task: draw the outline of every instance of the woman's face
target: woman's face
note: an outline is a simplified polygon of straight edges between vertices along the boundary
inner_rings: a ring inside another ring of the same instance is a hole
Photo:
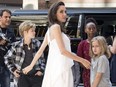
[[[58,21],[61,22],[65,22],[67,17],[66,10],[65,6],[63,5],[59,6],[59,7],[56,14],[57,18]]]

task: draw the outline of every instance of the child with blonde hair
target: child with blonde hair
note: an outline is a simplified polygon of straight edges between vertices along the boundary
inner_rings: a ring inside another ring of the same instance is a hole
[[[96,36],[98,37],[94,37],[91,41],[90,46],[90,55],[92,59],[91,60],[91,64],[90,77],[91,87],[111,87],[110,77],[110,73],[109,64],[108,57],[109,59],[111,55],[107,45],[107,43],[104,37],[100,36]]]
[[[40,47],[41,43],[38,39],[35,38],[35,36],[36,32],[35,34],[36,25],[31,21],[25,21],[21,23],[19,27],[19,31],[21,38],[20,40],[15,42],[14,44],[13,42],[11,49],[9,49],[4,58],[5,58],[5,64],[6,64],[8,68],[14,76],[14,78],[16,78],[18,80],[17,85],[19,87],[41,87],[41,82],[42,84],[43,77],[45,66],[45,59],[43,53],[42,55],[38,61],[36,63],[33,69],[26,75],[22,72],[22,69],[28,66],[32,61],[34,56]]]
[[[95,19],[93,18],[87,18],[85,22],[85,26],[84,30],[87,36],[87,38],[86,39],[81,41],[78,46],[77,51],[77,55],[91,62],[91,57],[89,55],[89,50],[90,42],[93,37],[95,37],[95,36],[97,32],[97,23]],[[82,66],[82,78],[84,86],[85,87],[90,87],[90,69],[87,69]]]

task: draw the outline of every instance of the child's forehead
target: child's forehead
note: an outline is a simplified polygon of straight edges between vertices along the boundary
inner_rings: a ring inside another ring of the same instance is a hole
[[[28,30],[35,30],[35,28],[31,28]]]
[[[99,44],[99,41],[97,40],[92,41],[93,44]]]

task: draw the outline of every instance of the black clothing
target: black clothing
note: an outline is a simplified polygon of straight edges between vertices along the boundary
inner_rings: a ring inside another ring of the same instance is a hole
[[[33,50],[31,46],[33,45],[31,43],[29,47],[27,47],[29,46],[25,44],[24,46],[25,56],[24,61],[21,68],[22,69],[28,66],[28,64],[29,66],[32,61],[34,57],[33,56]],[[37,71],[34,66],[33,69],[27,74],[30,75],[35,74]]]
[[[4,45],[0,45],[0,86],[3,87],[10,87],[10,73],[7,67],[6,66],[4,61],[4,57],[5,55],[8,50],[9,49],[10,49],[12,42],[15,42],[16,38],[15,40],[15,36],[13,30],[9,28],[1,28],[0,26],[0,43],[3,38],[6,42]]]
[[[6,67],[4,61],[4,56],[8,50],[11,46],[11,43],[16,41],[16,40],[13,30],[9,28],[1,28],[0,26],[0,34],[4,34],[5,35],[5,39],[6,37],[8,41],[7,43],[9,44],[0,45],[0,66],[5,67]]]
[[[18,87],[41,87],[43,76],[39,76],[35,75],[37,76],[33,75],[26,75],[22,74],[22,76],[21,74],[18,80]]]
[[[24,45],[25,56],[24,61],[22,65],[22,69],[28,66],[28,64],[29,66],[32,61],[33,57],[33,52],[32,48],[29,49],[27,45]]]
[[[110,66],[111,70],[111,81],[112,83],[116,83],[116,54],[113,54],[111,60],[111,68]]]

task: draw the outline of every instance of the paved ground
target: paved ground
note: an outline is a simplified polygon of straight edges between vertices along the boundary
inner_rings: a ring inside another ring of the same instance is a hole
[[[82,83],[81,82],[80,86],[77,87],[84,87]],[[116,87],[116,85],[114,86],[111,87]]]
[[[11,83],[11,87],[15,87],[17,87],[13,85],[15,84]],[[83,84],[79,84],[81,85],[77,87],[84,87]],[[112,86],[112,87],[116,87],[116,86]]]

